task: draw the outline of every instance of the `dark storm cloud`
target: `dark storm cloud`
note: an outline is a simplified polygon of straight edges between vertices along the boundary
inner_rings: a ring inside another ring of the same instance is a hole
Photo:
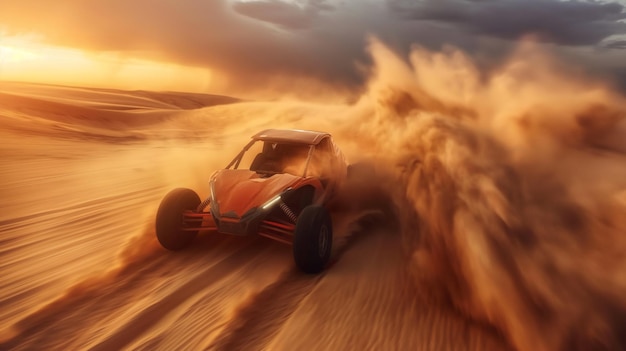
[[[260,0],[252,1],[230,0],[61,0],[54,2],[43,2],[39,0],[1,0],[0,5],[0,33],[40,33],[47,43],[96,51],[109,51],[132,57],[144,58],[210,68],[234,84],[253,87],[267,85],[278,78],[302,78],[342,87],[357,87],[366,79],[359,66],[370,61],[366,52],[366,38],[370,35],[378,37],[403,55],[414,43],[435,50],[447,44],[456,46],[490,65],[507,52],[512,43],[496,38],[515,39],[526,32],[540,32],[554,42],[573,45],[592,45],[612,34],[624,33],[626,24],[617,21],[624,18],[623,5],[613,4],[527,0],[476,1],[450,0],[425,1],[343,0]],[[473,33],[487,34],[486,39]],[[398,20],[399,15],[412,20]],[[623,47],[617,41],[612,47]]]
[[[623,5],[613,2],[585,1],[534,0],[434,0],[416,1],[406,0],[389,0],[390,8],[402,17],[415,20],[426,20],[441,21],[478,34],[513,40],[528,34],[538,35],[540,40],[563,45],[595,45],[612,35],[626,33],[626,23],[618,21],[626,19]]]
[[[268,0],[264,1],[236,2],[233,5],[234,10],[242,15],[281,26],[288,29],[297,29],[310,27],[322,11],[328,11],[334,8],[323,0],[312,0],[305,3],[289,3],[278,0]]]

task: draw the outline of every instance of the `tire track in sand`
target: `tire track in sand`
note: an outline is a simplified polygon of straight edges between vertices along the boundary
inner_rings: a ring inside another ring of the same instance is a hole
[[[323,274],[315,276],[302,274],[294,269],[285,273],[276,283],[272,284],[248,301],[229,322],[214,342],[205,349],[210,350],[234,350],[263,349],[278,332],[303,299],[310,293],[323,276]]]
[[[79,336],[76,332],[84,329],[80,325],[100,324],[102,328],[108,329],[105,321],[111,318],[111,314],[121,310],[139,296],[144,296],[140,291],[150,290],[149,284],[153,283],[158,284],[179,260],[189,260],[189,255],[168,255],[162,250],[149,250],[145,252],[131,252],[129,257],[121,255],[121,266],[109,272],[86,279],[72,286],[61,296],[18,322],[7,330],[2,331],[4,338],[0,344],[0,350],[9,349],[25,349],[32,348],[63,349]],[[241,260],[241,256],[248,254],[252,250],[249,246],[258,248],[258,243],[247,241],[238,243],[222,238],[213,241],[214,249],[220,248],[230,252],[212,261],[207,261],[211,266],[187,282],[183,287],[192,285],[203,278],[208,281],[202,281],[202,289],[220,280],[216,278],[212,279],[211,272],[222,269],[231,261]],[[171,303],[172,296],[159,306],[175,308]],[[198,257],[201,249],[195,249],[191,257]],[[178,288],[173,292],[180,294],[182,288]],[[114,328],[112,335],[116,333],[119,328]],[[135,319],[145,315],[141,312]]]
[[[180,305],[185,301],[189,300],[193,296],[205,289],[209,284],[215,284],[235,271],[240,268],[242,262],[259,251],[259,246],[260,242],[255,240],[251,242],[247,242],[245,246],[235,252],[209,268],[181,286],[169,295],[148,307],[139,314],[133,317],[130,321],[119,328],[104,340],[92,348],[93,351],[104,351],[118,349],[122,349],[138,337],[147,331]]]
[[[29,344],[37,344],[39,348],[44,346],[53,339],[58,338],[59,331],[54,332],[60,321],[72,320],[75,315],[89,309],[91,305],[96,307],[94,311],[98,310],[99,303],[107,299],[111,295],[118,295],[121,290],[131,290],[140,287],[142,278],[162,262],[165,258],[159,258],[158,252],[150,252],[136,260],[104,274],[95,276],[84,280],[70,287],[64,294],[18,322],[8,331],[2,331],[6,334],[13,334],[11,337],[0,342],[0,350],[11,349]],[[122,280],[124,284],[111,288],[111,283]]]
[[[279,280],[269,286],[250,299],[239,309],[220,334],[205,350],[260,350],[265,348],[279,332],[290,317],[298,308],[301,302],[313,291],[315,287],[324,277],[335,263],[340,260],[344,253],[370,233],[372,228],[378,225],[376,221],[381,213],[377,211],[367,210],[356,213],[335,215],[334,231],[340,233],[334,244],[335,248],[327,270],[317,275],[308,275],[300,272],[295,268],[284,273]]]

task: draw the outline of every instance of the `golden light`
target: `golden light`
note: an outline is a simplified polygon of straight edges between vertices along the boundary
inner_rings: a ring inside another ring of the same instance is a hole
[[[26,50],[21,49],[10,46],[4,46],[0,45],[0,63],[11,62],[18,62],[31,60],[36,59],[37,55],[33,53]]]
[[[212,71],[206,68],[191,67],[172,63],[166,63],[134,58],[120,53],[96,53],[83,50],[48,45],[31,36],[9,37],[2,35],[0,39],[0,81],[19,81],[82,86],[128,89],[169,90],[175,90],[204,92],[212,90]]]

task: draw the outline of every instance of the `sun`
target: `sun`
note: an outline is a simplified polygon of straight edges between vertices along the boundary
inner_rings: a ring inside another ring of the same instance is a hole
[[[11,46],[4,45],[0,45],[0,63],[12,63],[28,61],[35,60],[40,56],[33,52],[24,49]]]

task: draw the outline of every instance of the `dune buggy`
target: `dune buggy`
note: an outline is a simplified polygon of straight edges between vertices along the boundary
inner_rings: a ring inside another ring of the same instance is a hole
[[[330,257],[333,239],[331,218],[326,206],[347,176],[347,166],[344,157],[328,133],[302,130],[286,130],[270,129],[255,134],[252,139],[225,169],[215,172],[210,179],[210,196],[203,202],[195,191],[184,188],[174,189],[166,195],[159,206],[156,218],[156,235],[161,245],[170,250],[179,250],[187,247],[200,230],[216,230],[221,233],[241,236],[259,235],[293,246],[293,256],[297,267],[305,273],[317,273],[323,270]]]

